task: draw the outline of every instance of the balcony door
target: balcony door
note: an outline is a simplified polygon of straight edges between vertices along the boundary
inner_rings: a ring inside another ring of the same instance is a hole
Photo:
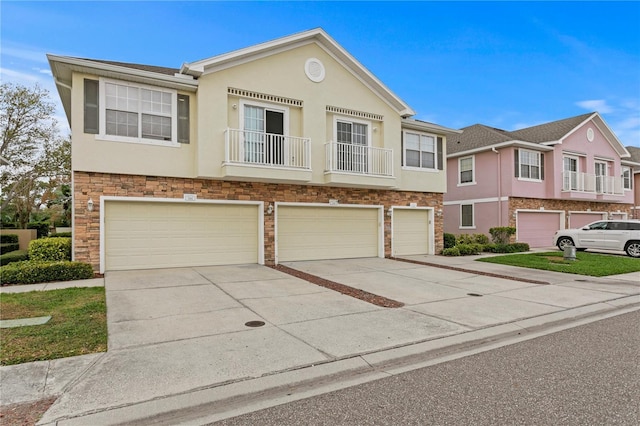
[[[564,173],[563,190],[578,190],[578,159],[571,157],[563,157],[563,167]]]
[[[596,162],[595,165],[596,187],[596,193],[602,193],[607,190],[606,186],[607,186],[606,178],[607,174],[607,164],[602,162]]]
[[[336,121],[337,155],[337,170],[361,173],[367,173],[368,167],[368,125],[354,122]]]
[[[245,104],[244,109],[244,162],[274,165],[283,165],[285,157],[284,128],[285,130],[285,112],[280,110],[265,107]]]

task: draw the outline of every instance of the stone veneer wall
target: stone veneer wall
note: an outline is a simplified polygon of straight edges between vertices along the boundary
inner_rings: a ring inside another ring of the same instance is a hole
[[[628,218],[632,218],[632,204],[609,203],[585,201],[545,199],[523,198],[513,198],[509,197],[509,226],[516,227],[516,221],[513,214],[517,209],[525,209],[540,210],[540,207],[544,207],[544,210],[549,210],[564,211],[566,214],[570,211],[586,211],[589,209],[594,212],[615,212],[619,211],[628,214]],[[568,227],[569,214],[565,215],[565,227]]]
[[[214,180],[110,174],[87,172],[74,172],[74,260],[91,263],[95,270],[99,269],[100,208],[99,201],[102,196],[174,198],[182,199],[185,193],[196,194],[198,199],[221,200],[240,200],[265,201],[265,210],[269,203],[282,202],[326,203],[331,199],[338,199],[340,204],[384,205],[384,252],[387,257],[391,255],[391,218],[385,213],[390,206],[407,206],[412,202],[421,207],[433,207],[437,213],[443,209],[443,194],[387,190],[346,188],[285,184],[273,184],[254,182],[238,182]],[[264,234],[265,248],[265,264],[273,264],[275,256],[275,240],[274,215],[265,215]],[[439,253],[443,247],[443,216],[436,214],[434,226],[435,238],[435,252]],[[92,212],[87,211],[87,202],[90,197],[95,204]]]

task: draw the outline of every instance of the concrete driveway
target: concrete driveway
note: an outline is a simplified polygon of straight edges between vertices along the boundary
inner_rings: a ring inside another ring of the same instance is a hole
[[[557,285],[538,285],[384,259],[361,259],[287,263],[286,266],[406,303],[401,309],[382,308],[310,283],[264,266],[245,265],[139,271],[107,272],[105,278],[109,334],[109,351],[99,357],[70,385],[42,419],[42,424],[73,416],[82,424],[82,416],[118,407],[131,406],[147,401],[144,410],[162,410],[163,398],[300,368],[378,352],[388,349],[467,332],[486,327],[623,297],[625,294]],[[265,326],[254,328],[244,325],[250,321],[263,321]]]

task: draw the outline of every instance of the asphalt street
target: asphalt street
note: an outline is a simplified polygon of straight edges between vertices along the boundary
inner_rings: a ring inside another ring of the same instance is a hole
[[[217,426],[248,425],[516,425],[640,425],[640,310],[508,346],[338,391],[217,422]]]

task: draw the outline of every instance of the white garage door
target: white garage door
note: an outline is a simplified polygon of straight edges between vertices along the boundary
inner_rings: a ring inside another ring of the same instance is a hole
[[[231,264],[258,263],[259,207],[254,205],[212,204],[109,201],[105,202],[105,270],[122,270]]]
[[[429,228],[429,210],[397,209],[393,209],[392,217],[393,241],[392,243],[394,256],[410,255],[429,254],[430,241]]]
[[[557,230],[561,229],[561,214],[556,212],[518,212],[517,217],[517,238],[518,242],[523,242],[528,243],[530,247],[550,247],[553,243],[553,236]]]
[[[589,213],[571,212],[569,219],[569,228],[576,229],[580,228],[586,225],[596,221],[602,220],[607,216],[600,213]]]
[[[279,262],[291,261],[369,257],[378,257],[379,233],[379,208],[326,207],[306,206],[279,206],[277,213],[277,254]]]

